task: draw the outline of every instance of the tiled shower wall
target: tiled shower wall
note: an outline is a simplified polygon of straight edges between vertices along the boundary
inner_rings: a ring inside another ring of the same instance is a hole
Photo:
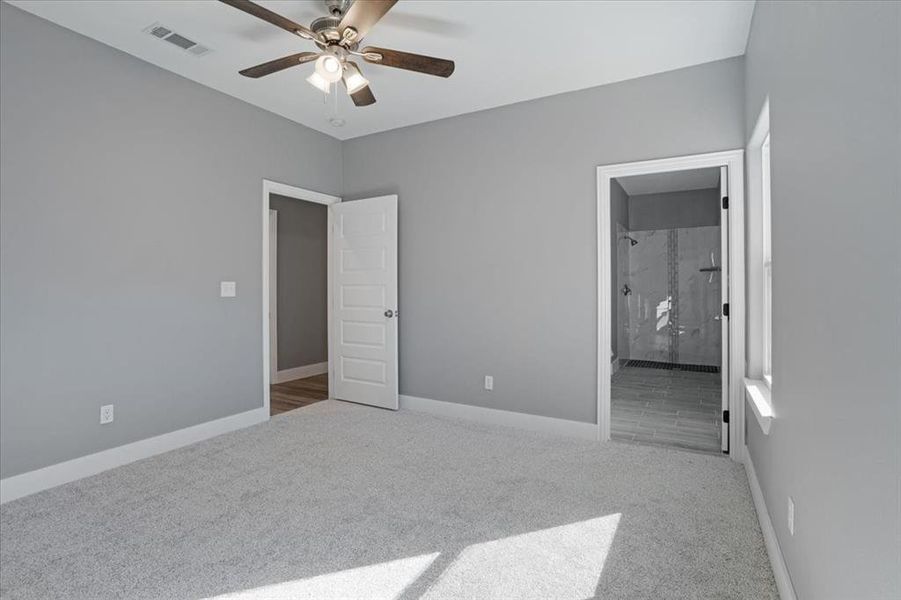
[[[721,366],[721,302],[720,298],[721,272],[700,272],[701,268],[720,265],[720,227],[701,227],[628,232],[623,231],[620,236],[629,235],[639,242],[634,246],[622,238],[619,266],[619,344],[621,357],[684,364]],[[623,295],[624,286],[628,286],[632,293]]]

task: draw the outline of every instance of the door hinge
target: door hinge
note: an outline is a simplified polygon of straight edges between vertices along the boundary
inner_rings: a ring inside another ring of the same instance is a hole
[[[729,419],[729,410],[727,409],[723,410],[722,421],[722,422],[727,424],[730,422]]]
[[[729,317],[729,303],[724,303],[723,306],[722,311],[722,315],[725,317]]]
[[[722,199],[722,208],[724,209],[728,209],[729,207],[729,200],[728,196],[724,196]]]

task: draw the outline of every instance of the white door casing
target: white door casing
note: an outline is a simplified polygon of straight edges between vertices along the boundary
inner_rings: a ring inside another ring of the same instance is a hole
[[[398,317],[397,294],[397,195],[390,195],[330,205],[329,228],[332,233],[329,258],[333,275],[330,362],[334,370],[332,398],[398,410]]]
[[[278,214],[276,210],[269,209],[269,305],[268,309],[269,321],[270,371],[270,382],[276,382],[277,364],[277,218]]]
[[[721,301],[721,316],[720,320],[722,340],[721,366],[720,370],[722,393],[722,413],[723,417],[728,414],[730,403],[729,387],[730,359],[729,333],[730,327],[729,318],[725,313],[725,307],[729,302],[729,289],[730,285],[729,268],[729,218],[727,206],[729,192],[728,181],[729,172],[726,166],[720,166],[721,232],[721,269],[720,273]],[[721,427],[721,447],[724,452],[728,452],[730,443],[729,434],[729,424],[724,417]]]

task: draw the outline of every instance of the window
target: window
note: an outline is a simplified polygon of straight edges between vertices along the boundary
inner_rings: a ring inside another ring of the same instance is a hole
[[[747,274],[748,292],[748,358],[745,389],[749,404],[764,435],[769,433],[772,421],[775,417],[772,388],[772,360],[773,338],[772,305],[772,223],[771,200],[771,162],[769,100],[766,98],[747,147],[749,200],[748,205],[748,238],[747,253],[749,269]]]
[[[772,387],[772,270],[771,219],[770,150],[770,137],[768,132],[760,147],[761,183],[762,267],[762,375],[768,386]]]

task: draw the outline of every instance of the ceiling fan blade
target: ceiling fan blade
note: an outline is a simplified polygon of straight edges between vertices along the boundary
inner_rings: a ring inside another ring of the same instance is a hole
[[[350,96],[355,105],[359,107],[364,106],[368,106],[374,104],[376,100],[369,86],[368,85],[351,95]]]
[[[448,78],[454,71],[455,65],[454,61],[376,47],[366,47],[361,52],[365,61],[374,64],[398,68]],[[377,54],[381,56],[380,60],[373,59],[372,54]]]
[[[396,4],[397,0],[355,0],[340,21],[338,28],[340,34],[351,41],[360,41],[376,23]],[[345,33],[348,28],[353,28],[354,34]]]
[[[253,78],[258,78],[295,66],[315,60],[320,54],[313,52],[302,52],[263,63],[243,70],[239,72],[242,76]]]
[[[248,0],[221,0],[219,1],[268,22],[289,32],[310,40],[316,40],[320,37],[308,28]]]

